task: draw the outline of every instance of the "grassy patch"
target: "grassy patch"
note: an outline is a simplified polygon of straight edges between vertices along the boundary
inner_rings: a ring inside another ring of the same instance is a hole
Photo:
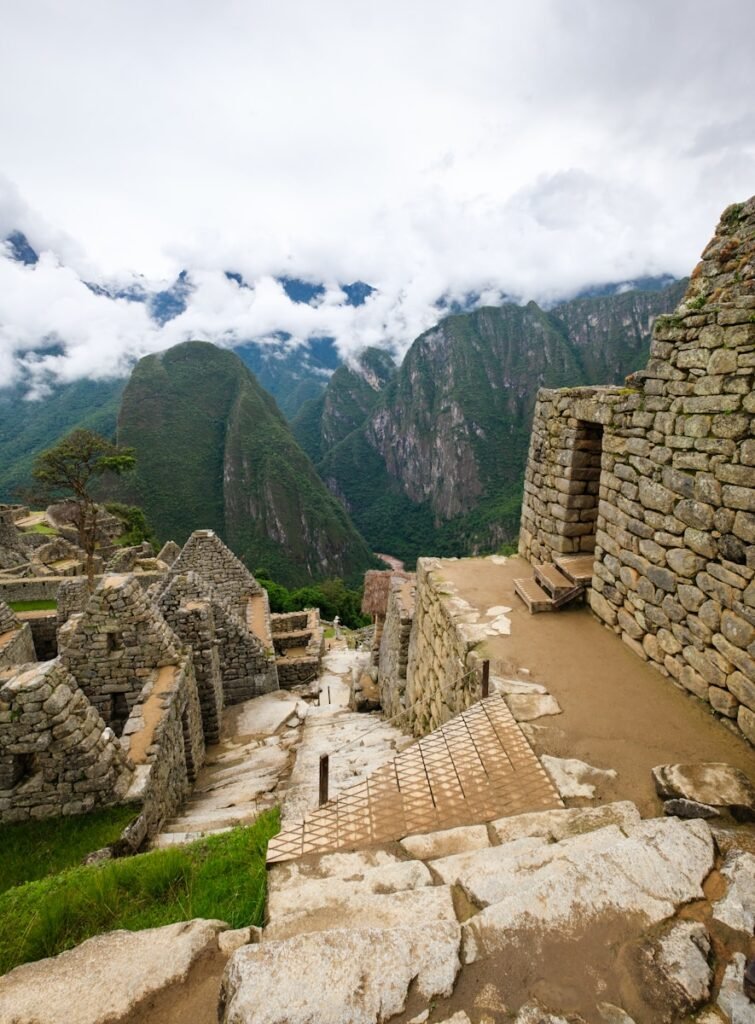
[[[23,528],[23,533],[33,533],[54,536],[58,536],[58,530],[43,523],[37,523],[31,526]]]
[[[102,810],[79,816],[64,817],[0,826],[0,893],[12,887],[56,873],[79,864],[87,854],[115,842],[125,827],[135,816],[134,807],[116,807]]]
[[[57,607],[57,602],[53,600],[32,600],[30,601],[22,601],[8,602],[10,608],[15,612],[21,612],[45,610],[55,610]]]
[[[265,855],[269,838],[279,830],[278,809],[266,812],[251,826],[238,829],[182,847],[155,851],[98,865],[73,868],[56,875],[10,889],[0,896],[0,974],[19,964],[56,954],[102,932],[118,929],[137,930],[200,917],[222,919],[234,927],[263,923],[266,889]]]

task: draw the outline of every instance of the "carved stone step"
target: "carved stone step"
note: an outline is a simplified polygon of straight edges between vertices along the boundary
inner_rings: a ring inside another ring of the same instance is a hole
[[[554,605],[554,601],[539,585],[534,578],[514,579],[515,591],[524,602],[531,614],[540,612],[553,610]]]
[[[555,558],[555,564],[559,571],[576,585],[591,586],[595,559],[593,554],[576,556]]]
[[[535,564],[534,568],[535,578],[537,582],[552,598],[556,599],[565,595],[573,589],[575,585],[573,581],[567,577],[553,564],[547,563],[540,565]]]

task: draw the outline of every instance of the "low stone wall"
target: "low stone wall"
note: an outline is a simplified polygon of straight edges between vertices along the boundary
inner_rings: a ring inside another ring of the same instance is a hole
[[[273,642],[278,656],[276,660],[278,680],[280,688],[290,688],[297,685],[304,685],[316,679],[319,674],[324,646],[324,633],[320,619],[319,609],[313,608],[300,612],[275,614],[271,616]],[[300,647],[305,647],[305,654],[298,657],[286,656],[285,651]]]
[[[16,666],[37,661],[36,653],[31,629],[28,623],[20,622],[9,629],[7,638],[0,646],[0,671]]]
[[[132,779],[132,770],[120,744],[60,661],[56,660],[27,667],[0,688],[0,819],[2,823],[59,815],[73,815],[121,802]]]
[[[468,708],[481,697],[481,659],[473,649],[482,639],[479,630],[467,623],[468,610],[454,602],[453,594],[444,584],[441,562],[436,559],[418,559],[417,574],[416,606],[409,644],[405,698],[407,713],[404,726],[416,736],[422,736],[437,729],[455,715]]]
[[[273,635],[280,633],[285,633],[309,628],[309,609],[304,611],[291,613],[275,613],[271,615],[271,630]]]
[[[30,628],[37,660],[42,661],[50,660],[56,657],[58,652],[57,643],[57,612],[53,610],[47,612],[18,612],[19,620],[26,623]]]
[[[289,689],[295,686],[308,684],[318,677],[320,662],[319,658],[305,657],[294,658],[280,657],[277,662],[279,687],[283,689]]]
[[[58,601],[58,596],[61,585],[85,579],[81,577],[60,576],[51,576],[7,577],[0,576],[0,600],[10,603],[25,601]],[[142,590],[146,590],[154,584],[162,580],[165,575],[165,571],[154,571],[150,572],[137,572],[132,575]],[[95,587],[106,577],[101,574],[95,576]]]
[[[397,577],[391,578],[388,598],[386,615],[379,646],[378,673],[378,684],[382,708],[385,715],[391,719],[406,708],[406,691],[410,636],[414,619],[416,600],[416,578]]]

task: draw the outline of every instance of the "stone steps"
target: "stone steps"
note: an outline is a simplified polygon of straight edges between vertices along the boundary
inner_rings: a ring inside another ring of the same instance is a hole
[[[510,816],[490,823],[404,837],[401,843],[307,857],[274,866],[269,873],[268,922],[257,943],[237,949],[229,963],[223,983],[224,1021],[271,1024],[265,1006],[286,1007],[289,1024],[375,1024],[405,1009],[411,991],[428,1005],[468,985],[471,974],[456,987],[458,973],[482,958],[498,957],[526,986],[532,979],[532,952],[544,938],[566,951],[586,927],[598,930],[628,927],[638,936],[675,913],[682,904],[702,897],[701,884],[713,865],[714,845],[706,823],[666,818],[642,821],[634,804],[622,802],[597,807],[561,809]],[[525,1014],[516,1018],[522,1024],[564,1018]],[[599,968],[610,972],[614,965],[609,945]],[[293,964],[298,979],[307,978],[304,987],[291,978]],[[445,1019],[445,1024],[469,1017],[456,1015]]]
[[[557,559],[555,564],[547,563],[534,565],[534,577],[514,580],[515,591],[525,604],[531,614],[548,611],[556,611],[583,596],[592,579],[593,556],[577,556],[577,557]]]
[[[513,580],[515,591],[525,604],[531,614],[553,610],[554,601],[538,583],[534,578],[522,578]]]
[[[559,571],[574,583],[583,586],[590,586],[593,574],[595,556],[591,554],[555,558],[555,564]]]
[[[566,576],[554,565],[549,563],[534,566],[535,580],[554,600],[564,596],[574,588],[574,582]]]

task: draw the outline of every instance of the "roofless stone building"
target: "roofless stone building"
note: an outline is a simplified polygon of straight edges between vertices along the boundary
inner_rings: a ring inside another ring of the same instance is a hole
[[[693,273],[686,295],[674,315],[657,318],[647,368],[628,379],[626,388],[602,387],[539,391],[526,473],[519,551],[529,561],[548,564],[568,555],[587,555],[593,566],[589,600],[595,614],[640,656],[705,702],[755,743],[755,441],[753,437],[755,345],[755,197],[725,210],[714,236]]]

